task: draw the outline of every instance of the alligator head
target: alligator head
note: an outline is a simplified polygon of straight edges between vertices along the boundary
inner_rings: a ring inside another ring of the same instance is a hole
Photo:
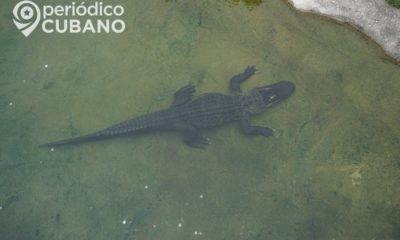
[[[257,87],[251,90],[249,94],[250,98],[246,105],[246,109],[249,113],[253,114],[257,114],[270,107],[288,98],[294,93],[295,89],[295,85],[291,82],[286,81],[282,81],[277,83],[260,87]]]

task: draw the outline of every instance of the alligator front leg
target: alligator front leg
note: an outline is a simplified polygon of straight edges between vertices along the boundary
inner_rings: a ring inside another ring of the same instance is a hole
[[[240,126],[244,134],[249,135],[261,135],[267,137],[273,136],[273,130],[269,128],[265,127],[257,126],[251,126],[250,123],[250,118],[247,114],[240,119]]]
[[[209,143],[209,140],[200,134],[200,132],[194,127],[188,124],[176,124],[173,128],[174,130],[179,132],[183,135],[183,139],[185,144],[191,147],[204,149]]]
[[[185,104],[186,103],[190,100],[195,91],[195,86],[193,86],[190,82],[189,84],[181,88],[175,92],[174,96],[174,100],[171,106],[172,107],[173,107]]]
[[[230,88],[231,92],[235,93],[235,92],[239,93],[241,91],[240,88],[240,84],[246,80],[256,72],[256,70],[255,66],[248,66],[244,71],[244,72],[239,74],[232,77],[230,81]]]

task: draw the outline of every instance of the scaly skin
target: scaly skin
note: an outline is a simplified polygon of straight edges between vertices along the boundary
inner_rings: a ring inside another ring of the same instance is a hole
[[[49,143],[41,146],[50,147],[91,141],[126,135],[131,135],[148,132],[159,131],[174,131],[182,133],[184,137],[184,142],[191,147],[204,148],[208,145],[208,140],[200,134],[199,130],[204,129],[211,128],[231,122],[238,121],[244,133],[248,135],[262,135],[268,137],[273,135],[272,130],[266,127],[252,126],[249,124],[250,116],[261,113],[264,110],[290,96],[294,90],[294,85],[289,82],[282,82],[267,86],[253,89],[247,94],[243,95],[240,90],[240,84],[254,74],[256,70],[254,66],[246,68],[244,72],[233,77],[230,81],[231,95],[226,95],[218,93],[208,93],[197,96],[192,99],[192,96],[195,91],[195,87],[190,84],[178,90],[175,94],[175,99],[170,108],[134,118],[114,125],[97,132],[80,137]]]

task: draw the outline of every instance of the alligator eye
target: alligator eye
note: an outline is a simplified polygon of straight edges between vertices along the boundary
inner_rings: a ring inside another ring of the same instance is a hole
[[[275,97],[276,99],[276,95],[274,94],[272,94],[269,98],[270,101],[274,99]]]

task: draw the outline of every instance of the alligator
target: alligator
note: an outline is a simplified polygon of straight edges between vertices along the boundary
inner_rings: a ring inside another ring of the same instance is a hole
[[[184,143],[190,147],[199,148],[204,148],[209,144],[209,140],[200,133],[200,129],[206,129],[232,122],[239,122],[241,130],[247,135],[259,135],[267,137],[273,136],[273,130],[269,128],[260,126],[252,126],[250,123],[251,116],[259,114],[265,110],[287,98],[293,94],[295,87],[292,82],[284,81],[265,86],[253,88],[247,93],[243,95],[239,85],[257,72],[255,66],[249,66],[241,73],[230,78],[230,88],[231,94],[227,95],[219,93],[205,93],[193,98],[195,87],[190,83],[175,92],[173,103],[169,108],[147,114],[116,124],[97,132],[82,136],[49,143],[40,146],[47,147],[52,147],[69,144],[74,144],[91,141],[105,139],[113,137],[158,131],[174,131],[182,134]]]

